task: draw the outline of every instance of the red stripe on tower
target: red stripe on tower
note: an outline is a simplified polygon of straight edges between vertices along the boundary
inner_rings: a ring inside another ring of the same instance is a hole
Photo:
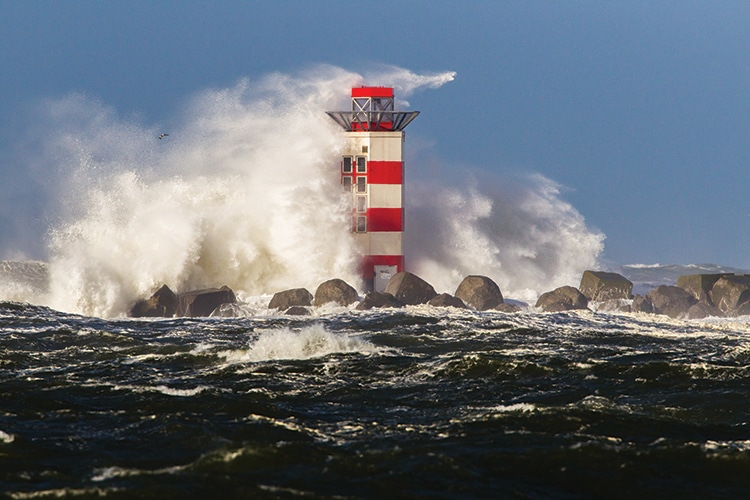
[[[404,226],[403,192],[404,166],[403,160],[404,128],[418,115],[417,111],[402,112],[394,110],[394,98],[393,87],[358,87],[351,90],[352,111],[334,111],[326,113],[346,130],[347,143],[341,161],[341,185],[352,194],[352,230],[361,252],[361,273],[367,287],[379,291],[383,291],[391,276],[404,270],[403,240]]]
[[[388,232],[403,231],[403,208],[369,208],[367,216],[368,214],[369,225],[368,230],[371,232]]]
[[[362,86],[360,87],[355,87],[351,89],[351,96],[353,99],[358,98],[377,98],[394,99],[393,87],[370,87]]]
[[[372,184],[403,184],[403,162],[397,161],[376,161],[370,160],[368,163],[368,181]]]

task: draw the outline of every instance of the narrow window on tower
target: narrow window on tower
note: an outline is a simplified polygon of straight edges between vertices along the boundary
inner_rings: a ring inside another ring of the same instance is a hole
[[[342,167],[342,172],[345,173],[352,173],[352,167],[353,169],[352,161],[352,157],[348,156],[344,156],[343,158]]]
[[[367,197],[365,196],[356,196],[356,211],[360,213],[365,213],[367,209]]]
[[[342,176],[341,181],[343,190],[346,192],[346,191],[351,192],[352,188],[352,176]]]
[[[357,216],[356,221],[356,232],[363,233],[367,231],[366,217],[364,216]]]
[[[358,176],[356,180],[356,192],[359,193],[365,193],[367,188],[366,181],[366,177],[362,176]]]
[[[357,156],[356,159],[357,169],[357,173],[365,173],[366,171],[366,157],[362,156]]]

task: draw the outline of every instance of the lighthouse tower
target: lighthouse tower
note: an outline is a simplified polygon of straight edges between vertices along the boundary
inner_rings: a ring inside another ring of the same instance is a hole
[[[343,127],[347,141],[340,163],[341,183],[344,190],[351,193],[352,231],[362,252],[361,273],[366,286],[375,291],[383,291],[392,275],[404,270],[403,240],[404,224],[403,196],[404,166],[403,158],[404,128],[418,115],[418,111],[395,111],[393,87],[356,87],[351,90],[352,111],[330,111],[326,113]]]

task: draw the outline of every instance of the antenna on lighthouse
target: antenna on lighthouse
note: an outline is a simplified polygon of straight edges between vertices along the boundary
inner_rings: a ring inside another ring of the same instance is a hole
[[[404,232],[404,208],[403,198],[404,164],[403,158],[404,128],[417,117],[419,111],[395,111],[394,106],[394,93],[392,87],[362,87],[351,88],[352,111],[327,111],[328,115],[342,127],[347,140],[340,162],[341,185],[343,189],[351,194],[351,229],[362,253],[361,275],[369,290],[383,291],[392,276],[404,270],[403,238]]]

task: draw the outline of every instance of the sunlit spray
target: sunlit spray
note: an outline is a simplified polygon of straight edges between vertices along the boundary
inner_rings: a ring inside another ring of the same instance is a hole
[[[347,224],[344,219],[332,158],[341,140],[320,110],[337,97],[336,87],[350,85],[357,75],[337,70],[324,76],[302,75],[296,79],[276,74],[254,84],[244,80],[231,89],[207,90],[194,98],[181,123],[160,140],[156,131],[123,135],[120,124],[97,115],[97,134],[70,136],[69,153],[79,158],[66,219],[50,234],[50,305],[61,309],[106,316],[124,313],[136,298],[148,295],[164,282],[176,291],[226,285],[241,294],[271,293],[287,287],[312,287],[334,275],[357,284]],[[109,133],[120,136],[108,141],[96,140]],[[105,145],[113,142],[120,145],[114,151]]]
[[[415,180],[407,190],[407,197],[412,203],[406,210],[407,227],[406,250],[412,270],[441,290],[452,292],[465,276],[475,274],[486,275],[497,283],[506,297],[534,302],[541,293],[566,284],[578,285],[583,270],[597,267],[597,259],[603,249],[604,235],[587,227],[583,217],[568,203],[561,199],[559,185],[541,175],[532,175],[521,178],[496,176],[486,172],[464,171],[465,181],[448,186],[433,178]]]
[[[349,201],[341,194],[338,163],[343,145],[340,131],[324,111],[348,106],[350,88],[357,85],[391,85],[403,99],[421,89],[438,87],[454,79],[454,72],[419,75],[404,69],[385,67],[364,76],[326,65],[296,75],[273,74],[257,81],[243,80],[230,88],[205,90],[194,97],[169,130],[139,124],[136,119],[118,117],[115,111],[95,99],[77,94],[48,104],[47,128],[36,170],[47,168],[55,209],[48,238],[49,292],[27,299],[66,311],[108,317],[125,314],[136,299],[147,296],[164,283],[176,291],[229,285],[241,299],[303,286],[312,291],[323,281],[337,276],[361,290],[356,251],[350,232]],[[440,291],[453,292],[464,274],[487,274],[497,281],[507,296],[531,297],[553,284],[566,284],[594,262],[601,251],[603,236],[586,228],[582,216],[561,199],[554,182],[536,177],[515,189],[506,189],[507,182],[456,185],[409,186],[421,166],[407,163],[405,252],[407,269],[424,277]]]

